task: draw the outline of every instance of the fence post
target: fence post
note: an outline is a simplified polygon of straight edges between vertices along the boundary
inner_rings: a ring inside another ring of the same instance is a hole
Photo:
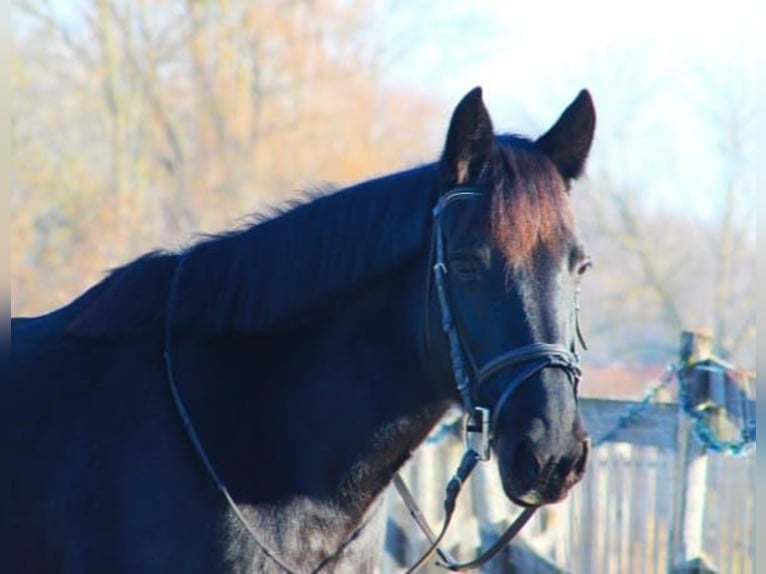
[[[672,519],[672,531],[668,555],[669,565],[668,571],[677,574],[715,572],[706,562],[703,556],[704,532],[704,518],[707,487],[708,459],[703,448],[692,436],[693,420],[684,411],[681,394],[679,388],[676,463],[676,473],[677,481],[674,492],[674,503]],[[712,357],[712,334],[706,330],[682,331],[681,337],[679,376],[690,382],[695,375],[694,364]],[[687,384],[687,394],[693,408],[700,407],[710,402],[709,386]]]
[[[492,492],[488,478],[486,464],[479,464],[475,470],[472,478],[471,491],[472,503],[478,531],[479,548],[487,548],[492,543],[501,524],[497,515],[500,509],[508,505],[493,505],[492,501],[497,499],[497,493]],[[503,570],[501,558],[489,562],[482,567],[482,572],[489,574],[501,574]],[[507,556],[507,549],[503,549],[501,555]]]

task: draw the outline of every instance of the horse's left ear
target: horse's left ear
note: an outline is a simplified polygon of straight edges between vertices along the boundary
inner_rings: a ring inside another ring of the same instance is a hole
[[[476,179],[485,163],[489,158],[494,140],[493,126],[488,112],[483,101],[481,87],[476,87],[464,96],[456,107],[451,120],[440,166],[442,185],[449,188],[458,185],[464,185]]]
[[[575,179],[582,173],[593,139],[596,118],[594,105],[590,93],[586,90],[582,90],[573,102],[567,107],[554,125],[536,141],[538,145],[557,167],[563,177],[568,180]]]

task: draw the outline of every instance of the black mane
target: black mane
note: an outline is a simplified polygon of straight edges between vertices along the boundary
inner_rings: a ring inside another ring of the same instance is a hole
[[[158,251],[146,254],[126,265],[113,270],[104,280],[92,287],[68,306],[54,313],[63,315],[68,333],[88,337],[109,337],[132,334],[143,334],[164,321],[170,285],[181,255],[174,253]]]
[[[305,318],[310,311],[380,275],[425,247],[430,226],[430,209],[436,198],[436,167],[432,164],[358,184],[305,202],[270,219],[256,223],[246,228],[208,237],[179,253],[151,253],[117,269],[72,304],[74,317],[68,330],[73,334],[96,337],[124,335],[151,327],[164,320],[172,280],[175,300],[173,315],[174,329],[213,333],[229,330],[260,332],[278,329]]]

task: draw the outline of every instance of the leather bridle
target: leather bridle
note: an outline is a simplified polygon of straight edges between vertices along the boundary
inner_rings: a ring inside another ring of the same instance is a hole
[[[448,273],[442,217],[447,207],[457,201],[480,198],[483,194],[479,189],[471,187],[457,187],[440,196],[433,210],[432,265],[433,279],[441,315],[441,327],[448,340],[450,359],[454,380],[466,413],[465,432],[466,451],[455,474],[448,484],[446,490],[444,522],[440,534],[436,537],[399,474],[394,477],[394,483],[414,519],[431,543],[429,549],[407,572],[415,572],[434,552],[438,552],[442,560],[441,566],[453,571],[461,571],[479,567],[490,559],[518,533],[535,512],[535,507],[525,508],[495,544],[474,560],[459,564],[445,551],[438,547],[448,528],[455,506],[455,502],[463,484],[479,461],[489,461],[493,438],[500,415],[511,397],[520,386],[545,368],[558,368],[565,372],[576,396],[581,373],[574,338],[569,348],[555,343],[533,343],[512,349],[492,359],[482,366],[477,368],[469,349],[461,339],[459,326],[452,311],[448,287]],[[512,367],[518,370],[504,388],[494,407],[484,406],[479,401],[480,388],[502,371]],[[579,325],[579,304],[575,304],[575,330],[577,338],[586,349]],[[426,310],[430,305],[430,284],[426,299]],[[430,324],[426,324],[426,332],[430,332]]]
[[[502,396],[498,402],[504,404],[520,384],[544,368],[554,367],[563,369],[576,390],[580,375],[579,358],[576,353],[573,340],[569,348],[562,345],[549,343],[534,343],[515,348],[494,358],[481,367],[477,367],[469,348],[461,340],[459,326],[452,311],[447,282],[448,276],[445,248],[445,238],[442,226],[442,217],[448,206],[456,201],[483,197],[482,192],[476,188],[459,187],[451,190],[440,197],[433,209],[433,236],[434,254],[432,271],[441,315],[442,330],[448,338],[450,359],[456,385],[466,412],[471,413],[476,407],[480,388],[495,375],[508,367],[529,364],[527,368],[508,383]],[[575,306],[577,331],[579,337],[579,306]],[[499,413],[500,409],[496,404],[495,411]],[[494,422],[490,430],[494,431]]]

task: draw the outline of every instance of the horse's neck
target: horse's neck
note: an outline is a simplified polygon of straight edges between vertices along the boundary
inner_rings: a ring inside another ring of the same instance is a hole
[[[282,508],[289,517],[304,500],[303,510],[332,509],[338,521],[347,521],[350,528],[356,527],[395,473],[442,415],[449,402],[427,381],[422,350],[425,253],[405,273],[377,282],[375,287],[335,305],[331,319],[304,327],[298,332],[232,336],[225,339],[181,342],[177,350],[179,379],[187,383],[191,414],[210,457],[237,501],[250,508]],[[317,522],[324,522],[319,512]]]

